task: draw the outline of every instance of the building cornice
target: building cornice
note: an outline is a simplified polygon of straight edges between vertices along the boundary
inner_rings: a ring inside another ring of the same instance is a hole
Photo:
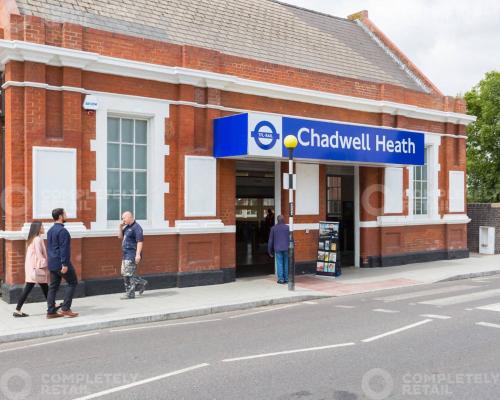
[[[198,87],[207,87],[232,92],[273,98],[375,113],[384,113],[431,121],[466,125],[475,121],[476,117],[465,114],[424,108],[411,105],[381,100],[376,100],[307,89],[241,78],[236,76],[186,68],[160,65],[100,55],[96,53],[20,41],[0,40],[0,63],[3,68],[9,61],[36,62],[48,65],[73,67],[88,71],[175,84],[186,84]]]
[[[236,225],[225,225],[219,220],[212,220],[208,221],[202,220],[176,221],[176,227],[151,227],[142,224],[144,235],[149,236],[182,235],[198,235],[215,234],[236,233]],[[117,227],[108,227],[100,229],[87,229],[85,225],[81,222],[73,222],[64,224],[73,239],[108,237],[117,237]],[[30,227],[30,223],[25,223],[21,229],[16,231],[0,231],[0,239],[11,240],[26,240],[28,236]],[[45,231],[46,232],[50,229],[53,223],[43,223]]]

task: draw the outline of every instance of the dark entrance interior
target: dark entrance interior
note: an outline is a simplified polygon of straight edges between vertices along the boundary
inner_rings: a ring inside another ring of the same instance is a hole
[[[270,162],[250,161],[237,161],[236,168],[236,271],[237,277],[254,276],[274,273],[274,260],[267,255],[267,244],[270,229],[274,223],[274,213],[275,209],[274,198],[274,163]],[[272,215],[267,211],[271,209]]]
[[[327,221],[340,221],[340,248],[342,252],[342,267],[354,266],[354,171],[353,167],[341,166],[329,166],[327,170],[326,184],[327,206]]]

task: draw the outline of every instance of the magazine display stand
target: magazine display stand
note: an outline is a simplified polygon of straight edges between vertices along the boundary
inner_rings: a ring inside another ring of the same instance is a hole
[[[319,234],[316,271],[316,275],[337,276],[341,275],[341,261],[339,245],[339,222],[319,222]]]

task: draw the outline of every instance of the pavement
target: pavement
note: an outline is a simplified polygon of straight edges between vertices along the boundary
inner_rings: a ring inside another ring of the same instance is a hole
[[[411,399],[498,400],[500,383],[499,351],[500,329],[500,274],[470,279],[433,283],[288,304],[266,306],[251,310],[240,310],[170,321],[104,329],[52,338],[44,338],[15,343],[0,344],[0,398],[40,400],[88,400],[92,399],[121,400],[149,399],[154,400],[234,400],[338,400]]]
[[[74,299],[73,310],[81,314],[77,319],[60,318],[49,321],[45,317],[45,305],[41,303],[27,303],[22,310],[31,316],[27,318],[12,318],[14,305],[0,303],[0,343],[83,332],[99,329],[185,318],[272,305],[309,301],[324,298],[366,293],[381,290],[427,284],[450,280],[484,276],[500,273],[500,255],[488,256],[472,254],[469,259],[449,260],[392,267],[366,269],[344,268],[342,276],[335,278],[310,275],[298,276],[296,280],[296,289],[293,293],[287,290],[287,285],[277,285],[273,276],[239,279],[235,282],[221,285],[146,291],[144,295],[133,300],[120,300],[121,294],[115,294]]]

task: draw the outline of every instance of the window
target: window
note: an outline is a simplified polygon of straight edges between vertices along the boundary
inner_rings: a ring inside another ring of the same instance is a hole
[[[137,220],[147,220],[147,158],[148,124],[146,120],[112,117],[108,117],[107,123],[107,220],[119,220],[123,212],[130,211],[134,213]]]
[[[342,213],[341,190],[341,177],[337,176],[327,176],[327,216],[330,218],[340,218]]]
[[[424,153],[424,165],[420,166],[413,166],[413,213],[416,215],[427,215],[428,211],[428,164],[427,147]]]

